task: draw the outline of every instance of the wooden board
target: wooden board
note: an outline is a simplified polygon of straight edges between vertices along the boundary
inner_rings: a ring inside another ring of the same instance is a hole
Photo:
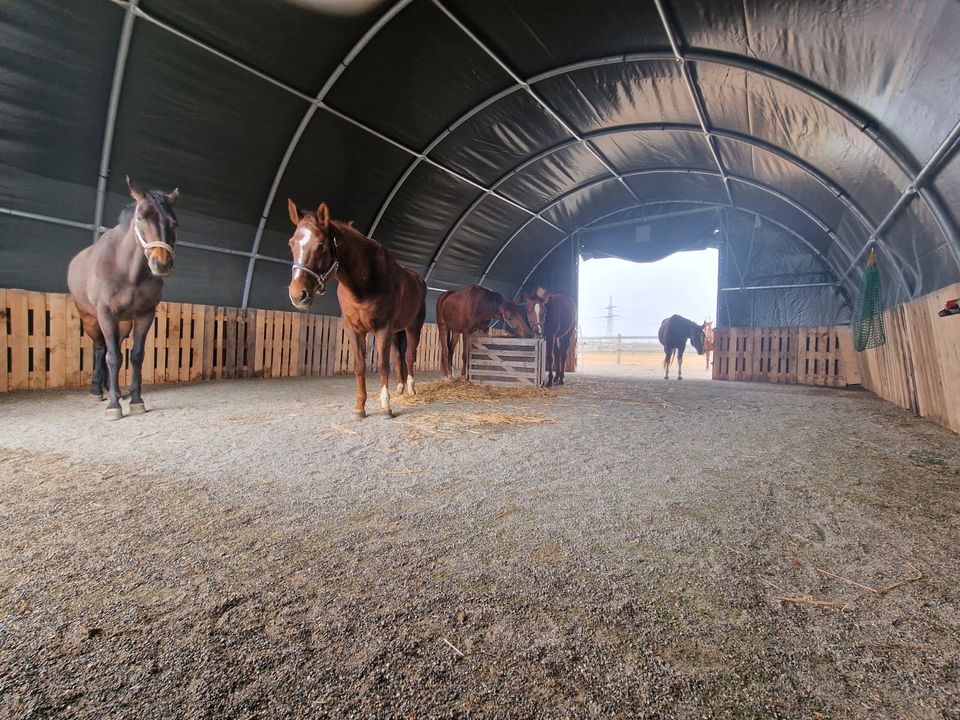
[[[146,337],[142,380],[147,384],[264,376],[271,377],[307,375],[320,376],[354,372],[348,333],[339,318],[290,312],[205,306],[162,301],[158,306],[155,320]],[[66,294],[28,292],[16,289],[0,289],[0,391],[87,386],[91,381],[94,361],[92,341],[83,334],[79,314],[72,299]],[[414,372],[437,371],[441,366],[441,342],[436,324],[424,324]],[[132,374],[129,359],[132,337],[122,342],[121,386],[129,386]],[[371,334],[364,352],[365,371],[375,373],[378,355]],[[452,358],[453,371],[458,373],[463,363],[458,339]],[[505,350],[503,359],[522,357]]]
[[[544,345],[543,340],[514,338],[472,336],[469,357],[468,377],[471,382],[486,384],[540,387],[543,383],[544,357]]]
[[[9,388],[8,383],[9,370],[8,363],[8,330],[7,330],[9,314],[7,303],[7,291],[0,287],[0,392],[7,392]]]
[[[887,343],[879,348],[870,349],[856,355],[863,386],[885,399],[960,433],[960,316],[939,317],[937,313],[947,301],[960,297],[960,282],[883,313]]]

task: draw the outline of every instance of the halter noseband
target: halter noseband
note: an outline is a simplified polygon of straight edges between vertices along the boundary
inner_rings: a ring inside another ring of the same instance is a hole
[[[294,262],[292,265],[292,271],[301,270],[316,279],[319,285],[318,295],[325,295],[325,289],[328,279],[338,270],[339,264],[336,251],[337,249],[337,244],[335,236],[331,230],[329,234],[333,250],[333,261],[330,267],[323,273],[319,274],[300,262]]]
[[[139,228],[137,215],[134,212],[134,225],[135,237],[142,248],[145,256],[149,259],[150,255],[149,250],[153,248],[161,248],[166,250],[171,256],[171,260],[175,259],[175,250],[171,245],[159,240],[153,242],[147,243],[144,238]]]

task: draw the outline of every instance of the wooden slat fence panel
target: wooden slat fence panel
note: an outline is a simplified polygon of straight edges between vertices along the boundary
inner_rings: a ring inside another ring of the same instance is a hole
[[[844,326],[828,327],[734,328],[717,328],[715,335],[713,378],[719,380],[750,381],[842,387],[860,383],[860,375],[853,353],[849,327]]]
[[[155,320],[146,337],[142,380],[147,384],[258,377],[325,376],[353,372],[350,344],[340,318],[291,312],[210,306],[162,301],[158,306]],[[0,391],[87,386],[92,381],[93,361],[93,342],[83,334],[79,314],[71,297],[64,294],[29,292],[17,289],[0,289]],[[426,324],[423,329],[416,368],[419,373],[440,370],[440,338],[436,324]],[[123,362],[120,379],[122,385],[129,385],[132,372],[128,361],[133,337],[126,338],[121,347]],[[377,355],[373,335],[369,335],[365,355],[366,372],[376,372]],[[459,346],[454,348],[454,370],[458,373],[462,364]]]
[[[468,378],[472,382],[495,385],[540,387],[543,382],[544,358],[544,345],[543,340],[515,338],[472,336],[469,356]]]

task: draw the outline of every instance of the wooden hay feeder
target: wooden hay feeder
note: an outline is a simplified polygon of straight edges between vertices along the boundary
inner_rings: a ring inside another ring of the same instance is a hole
[[[545,367],[545,345],[543,340],[518,338],[490,337],[473,337],[469,356],[468,379],[472,382],[480,384],[514,387],[541,387],[543,383],[543,375]]]

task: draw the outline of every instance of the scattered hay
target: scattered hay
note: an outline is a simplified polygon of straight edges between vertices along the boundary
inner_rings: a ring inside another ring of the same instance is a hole
[[[405,414],[398,417],[409,426],[409,437],[414,440],[428,437],[435,438],[452,438],[464,433],[483,435],[482,429],[509,427],[522,427],[556,423],[555,418],[540,412],[500,412],[453,413],[449,412]]]
[[[842,611],[848,610],[848,603],[830,600],[826,600],[816,599],[809,595],[799,597],[785,596],[777,596],[776,599],[783,602],[801,605],[808,605],[822,607],[833,607],[838,608]]]
[[[395,398],[394,403],[399,406],[419,406],[436,403],[447,404],[465,402],[495,402],[505,400],[544,399],[556,396],[560,390],[525,386],[516,388],[485,385],[468,382],[463,376],[455,379],[426,383],[417,388],[417,395],[412,397],[404,395]]]

